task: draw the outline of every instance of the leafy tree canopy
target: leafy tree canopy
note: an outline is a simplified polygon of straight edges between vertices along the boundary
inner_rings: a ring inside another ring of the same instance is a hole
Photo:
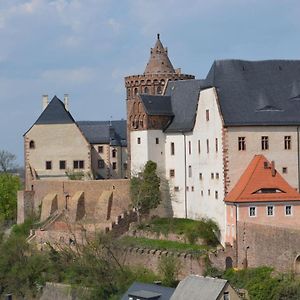
[[[131,197],[133,206],[137,211],[139,213],[148,213],[150,209],[156,208],[159,204],[161,200],[160,187],[160,179],[156,172],[157,168],[157,164],[152,161],[148,161],[145,166],[144,170],[137,176],[133,176],[131,180]]]
[[[21,184],[19,178],[16,176],[7,173],[4,173],[0,174],[0,215],[3,219],[7,221],[10,220],[16,220],[17,204],[17,191],[21,188]]]

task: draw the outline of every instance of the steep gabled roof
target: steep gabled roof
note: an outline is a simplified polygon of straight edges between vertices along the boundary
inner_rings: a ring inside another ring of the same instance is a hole
[[[184,299],[195,300],[201,299],[202,300],[215,300],[220,299],[219,297],[221,293],[224,289],[227,283],[227,280],[217,278],[205,277],[197,275],[190,275],[180,282],[170,300],[180,300]]]
[[[64,104],[60,99],[55,96],[53,98],[45,109],[35,123],[35,125],[48,124],[68,124],[75,123],[75,122],[69,111],[67,111]]]
[[[216,88],[225,125],[230,126],[257,125],[300,125],[300,60],[278,60],[256,61],[230,60],[219,60],[214,62],[207,76],[206,81],[207,85]]]
[[[94,144],[109,144],[113,146],[121,145],[126,147],[127,143],[126,137],[127,135],[127,129],[126,120],[119,120],[115,121],[80,121],[76,122],[81,131],[89,142],[89,143]]]
[[[173,113],[171,103],[171,97],[169,96],[161,96],[157,95],[157,96],[145,94],[140,94],[140,98],[144,106],[145,110],[148,115],[158,115],[163,116],[161,115],[173,116]]]
[[[225,198],[225,202],[235,202],[239,203],[246,202],[285,201],[300,200],[300,194],[288,184],[286,180],[275,170],[272,175],[272,166],[268,160],[262,155],[255,155],[254,157],[234,187]]]
[[[204,82],[203,80],[180,80],[178,81],[169,81],[166,90],[165,95],[171,97],[171,104],[174,117],[171,123],[166,130],[166,132],[185,132],[192,131],[194,126],[198,103],[201,87]]]
[[[145,69],[144,74],[149,74],[170,73],[175,73],[175,71],[170,60],[169,60],[167,48],[164,48],[161,42],[158,34],[156,43],[155,44],[154,48],[151,48],[151,51],[150,58],[147,64]]]

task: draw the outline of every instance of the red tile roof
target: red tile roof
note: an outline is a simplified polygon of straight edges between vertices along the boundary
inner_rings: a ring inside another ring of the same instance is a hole
[[[261,202],[272,201],[270,202],[279,201],[300,201],[300,194],[293,188],[286,181],[276,170],[272,177],[272,170],[271,163],[262,155],[255,155],[245,171],[240,178],[237,183],[225,198],[225,202]],[[261,189],[273,189],[277,192],[265,192]]]

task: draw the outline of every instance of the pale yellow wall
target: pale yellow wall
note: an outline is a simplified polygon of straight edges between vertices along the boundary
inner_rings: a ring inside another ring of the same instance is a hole
[[[92,147],[92,167],[94,171],[95,177],[98,174],[105,178],[124,178],[127,173],[124,169],[124,163],[127,163],[127,148],[118,146],[111,146],[107,144],[93,144]],[[100,159],[104,160],[105,166],[102,170],[98,168],[98,160]],[[98,146],[103,146],[103,153],[98,152]],[[113,149],[117,150],[116,151],[116,157],[113,157],[112,154]],[[113,169],[113,165],[114,161],[116,164],[116,169]]]
[[[25,147],[26,167],[28,167],[28,162],[36,172],[38,176],[42,179],[48,176],[54,179],[62,179],[65,175],[65,170],[59,170],[59,160],[66,160],[66,168],[73,170],[73,160],[84,160],[84,172],[91,172],[90,146],[88,142],[87,142],[78,128],[75,124],[50,124],[48,125],[34,125],[25,136]],[[52,161],[52,170],[46,170],[46,161]],[[35,143],[35,149],[29,149],[29,143],[32,139]]]
[[[298,188],[298,175],[297,142],[297,127],[289,126],[252,126],[250,127],[228,127],[228,155],[229,161],[228,170],[230,183],[228,191],[230,191],[244,171],[252,159],[255,154],[262,154],[270,161],[275,160],[275,167],[293,188]],[[245,136],[246,138],[246,151],[238,151],[238,137]],[[269,136],[269,150],[261,150],[261,136]],[[292,141],[291,144],[291,150],[284,150],[284,136],[291,136]],[[282,174],[282,168],[287,166],[287,174]]]

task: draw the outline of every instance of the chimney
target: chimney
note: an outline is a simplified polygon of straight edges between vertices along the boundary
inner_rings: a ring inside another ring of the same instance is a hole
[[[276,173],[275,166],[275,162],[273,161],[271,161],[271,169],[272,177],[275,177]]]
[[[68,94],[64,94],[64,105],[66,110],[68,111],[69,109],[69,95]]]
[[[48,95],[43,95],[42,98],[42,105],[44,111],[45,109],[48,105]]]

